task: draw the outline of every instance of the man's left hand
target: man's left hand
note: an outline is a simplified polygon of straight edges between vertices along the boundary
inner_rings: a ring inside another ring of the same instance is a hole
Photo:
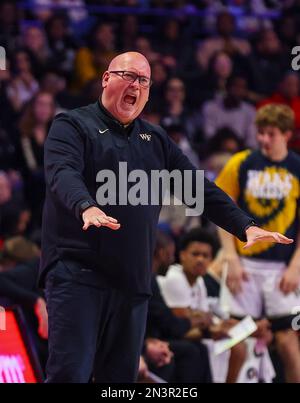
[[[289,244],[294,242],[293,239],[288,238],[285,236],[277,232],[273,232],[267,231],[259,227],[255,226],[251,226],[246,230],[247,242],[245,246],[244,245],[244,249],[247,249],[259,242],[271,242],[283,244]]]

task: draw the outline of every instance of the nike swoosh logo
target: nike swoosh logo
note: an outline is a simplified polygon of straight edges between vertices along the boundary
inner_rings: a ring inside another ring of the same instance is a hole
[[[99,133],[102,134],[109,130],[109,129],[102,130],[102,132],[99,128]]]

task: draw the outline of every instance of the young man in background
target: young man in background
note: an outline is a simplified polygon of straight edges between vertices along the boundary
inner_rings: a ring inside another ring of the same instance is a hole
[[[245,211],[255,219],[262,229],[279,232],[298,241],[285,247],[264,242],[254,245],[247,249],[229,233],[221,229],[219,231],[225,258],[229,264],[228,285],[234,296],[231,313],[237,317],[249,315],[257,319],[265,315],[271,320],[277,349],[284,366],[286,382],[300,382],[300,353],[298,335],[291,327],[293,316],[300,305],[299,285],[300,281],[300,258],[298,208],[300,193],[300,157],[287,148],[294,126],[294,113],[288,106],[271,104],[258,110],[256,118],[258,149],[254,151],[248,150],[236,154],[227,163],[215,182]]]

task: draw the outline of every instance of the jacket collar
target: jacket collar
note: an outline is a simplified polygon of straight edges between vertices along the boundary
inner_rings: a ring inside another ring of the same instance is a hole
[[[103,105],[100,99],[98,99],[94,105],[98,115],[103,119],[108,126],[117,131],[129,135],[135,124],[135,120],[131,122],[128,126],[126,126],[116,119]]]

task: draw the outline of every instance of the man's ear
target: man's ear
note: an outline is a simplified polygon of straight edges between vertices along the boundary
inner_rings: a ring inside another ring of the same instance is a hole
[[[106,71],[103,73],[102,80],[102,88],[106,88],[108,81],[109,77],[109,73],[110,72]]]
[[[284,132],[285,135],[287,139],[287,141],[290,141],[293,135],[293,132],[290,130],[288,130]]]

